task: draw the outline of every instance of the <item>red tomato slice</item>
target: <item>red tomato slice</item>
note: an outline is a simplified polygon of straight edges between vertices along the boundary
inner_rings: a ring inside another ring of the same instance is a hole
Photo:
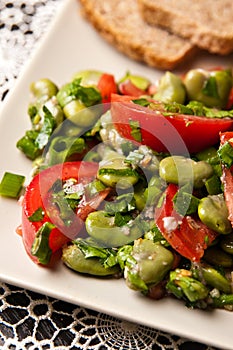
[[[188,216],[183,217],[174,210],[173,200],[178,190],[177,186],[173,184],[169,184],[165,192],[165,198],[161,207],[155,209],[155,222],[164,238],[168,241],[175,251],[176,251],[181,255],[192,261],[197,262],[201,259],[207,246],[217,237],[217,233],[211,230],[196,217]]]
[[[45,222],[49,222],[53,221],[49,217],[46,208],[46,199],[53,184],[59,179],[64,181],[68,179],[73,178],[80,182],[89,181],[95,177],[98,169],[98,164],[89,162],[66,162],[68,163],[58,164],[53,166],[42,171],[32,179],[31,183],[27,186],[22,205],[22,237],[25,248],[28,254],[34,262],[38,263],[38,259],[31,255],[31,248],[38,230]],[[63,245],[71,239],[63,233],[57,228],[53,228],[50,234],[49,241],[49,245],[52,251],[54,252],[63,246]],[[34,222],[30,221],[29,218],[38,208],[42,208],[45,214],[42,220]],[[76,229],[77,233],[82,227],[82,220],[77,217],[75,221]],[[56,223],[56,217],[54,223]]]
[[[111,94],[113,93],[117,93],[117,84],[116,84],[114,76],[110,74],[104,73],[100,78],[98,82],[97,87],[100,91],[102,98],[102,103],[109,103],[111,100]]]
[[[132,102],[133,97],[128,96],[112,95],[111,113],[113,122],[115,127],[122,137],[135,142],[132,132],[131,122],[134,121],[138,123],[141,131],[141,139],[140,143],[146,145],[159,152],[168,152],[172,154],[182,154],[198,152],[219,142],[219,131],[233,130],[233,120],[225,118],[223,119],[210,118],[178,114],[170,114],[165,116],[158,111],[150,110],[149,108],[138,105]]]
[[[228,218],[231,222],[231,223],[233,227],[233,166],[230,168],[228,168],[222,164],[222,175],[221,179],[224,189],[224,195],[226,202],[229,214]],[[220,141],[221,145],[233,138],[233,132],[227,132],[223,133],[220,133]]]

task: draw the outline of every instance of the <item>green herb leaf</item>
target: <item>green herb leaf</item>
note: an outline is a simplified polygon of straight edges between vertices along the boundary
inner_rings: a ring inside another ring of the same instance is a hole
[[[55,120],[48,108],[45,106],[43,107],[44,117],[44,121],[42,125],[41,129],[35,141],[35,145],[41,150],[46,146],[50,138],[55,127]]]
[[[145,282],[141,279],[138,273],[133,273],[135,272],[128,271],[127,273],[127,277],[128,283],[130,283],[135,289],[143,292],[147,292],[148,291],[148,287]]]
[[[45,222],[38,231],[37,230],[36,236],[32,245],[31,252],[32,255],[37,257],[40,263],[44,265],[48,264],[50,260],[52,254],[52,250],[49,246],[49,237],[52,230],[55,226],[51,223],[49,222]]]
[[[160,244],[164,246],[169,247],[170,245],[163,236],[161,232],[156,225],[152,225],[154,226],[145,234],[144,238],[152,240],[155,243],[159,242]]]
[[[233,164],[233,148],[230,142],[228,141],[221,146],[217,152],[222,163],[228,168],[230,168]]]
[[[63,86],[59,91],[57,95],[57,97],[58,101],[62,108],[67,104],[73,100],[80,99],[86,107],[89,107],[100,102],[101,102],[101,95],[99,91],[96,88],[92,87],[85,87],[80,84],[81,83],[81,79],[79,78]]]
[[[59,215],[62,220],[66,226],[70,226],[72,222],[72,218],[74,214],[74,210],[77,206],[78,205],[77,201],[72,200],[74,199],[67,200],[64,194],[64,191],[59,191],[61,192],[53,193],[52,196],[52,200],[54,205],[55,203],[58,209],[59,207]]]
[[[32,215],[28,217],[28,220],[31,222],[37,222],[43,220],[45,214],[43,208],[41,207],[39,207]]]
[[[221,182],[220,178],[216,175],[214,173],[214,175],[205,181],[205,186],[207,190],[208,194],[212,195],[221,193]]]
[[[141,106],[142,106],[146,107],[150,105],[151,102],[144,98],[138,98],[140,99],[136,99],[132,100],[132,102]]]
[[[192,193],[188,192],[187,191],[186,186],[182,187],[184,188],[180,188],[176,195],[175,195],[173,199],[174,205],[175,210],[180,214],[184,216],[185,215],[189,215],[197,212],[198,205],[200,201],[197,197],[193,196]]]
[[[189,115],[193,115],[194,114],[192,108],[191,108],[188,106],[183,105],[175,102],[174,102],[170,104],[164,104],[164,108],[165,112],[168,112],[168,114],[173,113],[177,113]]]
[[[117,252],[117,259],[120,266],[122,270],[124,270],[126,262],[131,255],[133,248],[133,246],[131,245],[125,245],[121,247],[120,247]]]
[[[204,113],[203,115],[210,118],[232,118],[233,116],[233,110],[219,110],[214,108],[210,108],[204,107]]]
[[[207,79],[204,86],[202,90],[202,93],[208,96],[216,98],[219,98],[217,82],[216,83],[216,78],[214,76],[210,76],[209,79]]]
[[[73,243],[78,246],[78,247],[82,252],[85,256],[85,258],[90,258],[97,257],[103,259],[105,259],[107,256],[107,252],[104,248],[98,247],[94,245],[94,242],[88,242],[87,240],[79,239],[73,242]]]
[[[36,106],[34,105],[30,105],[28,109],[28,114],[33,124],[33,121],[38,112],[38,110]]]
[[[125,225],[131,220],[132,220],[132,216],[129,214],[121,214],[120,212],[116,212],[118,213],[115,213],[114,224],[119,227],[121,227]]]
[[[113,215],[116,213],[126,213],[135,209],[136,207],[136,203],[132,193],[126,193],[128,194],[124,194],[117,197],[115,201],[111,202],[107,202],[105,205],[105,211],[111,215],[112,214]]]
[[[84,255],[86,259],[91,258],[99,258],[101,261],[104,267],[107,268],[112,267],[118,264],[116,253],[113,249],[109,248],[104,248],[97,246],[96,242],[93,242],[90,238],[90,240],[79,239],[72,242],[76,245],[77,245]]]

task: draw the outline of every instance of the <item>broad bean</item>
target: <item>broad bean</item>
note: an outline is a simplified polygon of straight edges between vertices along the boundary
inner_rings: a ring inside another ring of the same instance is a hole
[[[222,193],[217,195],[210,195],[201,199],[198,206],[198,213],[199,217],[204,224],[215,231],[221,234],[228,234],[232,231],[232,227],[230,222],[228,219],[228,210]]]
[[[105,276],[117,274],[119,271],[119,266],[117,265],[112,266],[114,267],[104,267],[100,260],[100,259],[92,257],[93,258],[85,258],[85,257],[81,250],[75,244],[71,244],[71,245],[66,246],[63,248],[62,255],[62,259],[65,264],[66,265],[70,268],[78,272],[92,275],[101,276]]]
[[[44,97],[47,100],[53,96],[54,96],[57,94],[58,90],[58,88],[50,79],[44,78],[45,79],[40,79],[36,81],[31,83],[30,88],[30,90],[36,99],[40,99]]]
[[[139,174],[127,164],[124,161],[124,157],[119,157],[111,160],[105,161],[100,165],[97,175],[97,178],[101,181],[107,186],[111,187],[115,187],[117,184],[117,187],[122,189],[126,189],[131,187],[137,183],[139,179]]]
[[[186,95],[186,91],[183,83],[180,77],[170,72],[166,72],[162,77],[160,80],[157,92],[156,93],[153,97],[153,98],[166,103],[175,102],[182,104],[185,102]]]
[[[160,244],[146,239],[139,239],[134,242],[133,249],[131,255],[134,260],[130,263],[126,263],[127,267],[126,274],[126,282],[129,287],[136,290],[140,289],[140,285],[154,285],[162,281],[172,266],[174,258],[173,254],[167,249]]]
[[[201,272],[203,277],[207,284],[225,293],[231,293],[231,286],[230,281],[219,272],[215,269],[211,267],[202,267]]]
[[[98,106],[86,108],[86,107],[80,100],[76,99],[74,99],[66,104],[63,109],[63,111],[66,117],[67,118],[76,125],[80,127],[90,127],[96,122],[100,115],[100,107]]]
[[[189,100],[195,100],[201,102],[208,107],[215,107],[220,109],[224,109],[228,100],[229,95],[232,87],[232,76],[229,70],[222,70],[209,72],[205,70],[201,69],[192,69],[185,75],[184,82]]]
[[[212,176],[213,172],[211,165],[204,161],[200,161],[196,162],[190,158],[182,157],[184,156],[168,156],[170,157],[163,158],[160,163],[159,168],[159,174],[161,178],[167,182],[182,185],[187,184],[193,184],[194,188],[200,188],[204,186],[205,180]]]
[[[98,83],[100,78],[103,73],[99,71],[93,70],[86,70],[82,71],[75,73],[73,77],[72,76],[72,80],[79,79],[81,79],[81,85],[84,86],[97,86]]]
[[[137,219],[122,226],[115,226],[115,220],[114,216],[109,216],[107,212],[100,210],[89,214],[85,222],[86,229],[88,234],[94,239],[102,244],[107,247],[117,247],[122,246],[129,243],[142,236],[143,232]]]

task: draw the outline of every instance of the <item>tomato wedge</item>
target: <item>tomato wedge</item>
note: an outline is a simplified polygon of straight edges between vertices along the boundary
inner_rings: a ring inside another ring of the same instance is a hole
[[[176,251],[181,255],[194,262],[198,262],[202,257],[207,246],[217,237],[217,233],[210,229],[197,218],[189,215],[183,217],[174,210],[173,200],[178,190],[178,186],[170,183],[165,191],[165,197],[161,207],[155,209],[155,222],[164,238],[168,241],[175,251]]]
[[[229,214],[229,215],[228,219],[232,222],[231,223],[233,227],[233,165],[229,168],[227,168],[223,163],[222,166],[222,175],[221,179],[224,189],[224,195],[226,202]],[[224,133],[220,133],[220,144],[222,145],[226,142],[233,138],[233,132],[226,132]]]
[[[220,119],[186,115],[175,113],[164,116],[162,113],[134,103],[132,101],[136,97],[128,96],[112,95],[111,113],[113,122],[117,130],[122,137],[135,142],[132,131],[132,122],[138,123],[141,135],[140,143],[148,146],[158,152],[168,152],[172,154],[185,154],[198,152],[219,142],[219,131],[233,130],[233,120],[225,118]]]
[[[52,222],[59,227],[59,218],[55,216],[51,219],[48,214],[48,203],[47,199],[52,187],[57,180],[61,180],[64,181],[71,178],[78,180],[79,183],[86,183],[95,177],[98,169],[98,164],[90,162],[83,162],[68,162],[55,165],[42,171],[34,177],[26,189],[22,205],[22,238],[26,251],[34,262],[38,263],[38,259],[31,254],[31,249],[37,232],[45,222]],[[66,226],[60,227],[60,230],[56,227],[52,229],[49,238],[49,246],[53,253],[64,245],[64,244],[70,240],[69,234],[72,234],[72,229],[74,229],[77,234],[82,227],[84,215],[84,207],[82,213],[82,218],[77,217],[72,227],[67,228],[69,235],[63,234],[66,233]],[[30,217],[39,209],[43,209],[44,215],[39,221],[31,221]],[[86,210],[86,216],[89,212],[89,209]]]
[[[113,93],[117,93],[117,84],[116,84],[114,76],[110,74],[104,73],[103,73],[100,78],[98,82],[97,87],[100,91],[102,98],[102,103],[109,103],[111,100],[111,94]]]

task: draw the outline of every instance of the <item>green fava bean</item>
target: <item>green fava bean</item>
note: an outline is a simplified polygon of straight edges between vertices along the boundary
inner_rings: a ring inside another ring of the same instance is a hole
[[[230,222],[228,219],[228,211],[224,198],[222,194],[217,194],[219,195],[213,195],[202,198],[198,206],[198,214],[201,221],[207,226],[213,230],[221,234],[228,234],[232,231],[232,227]]]
[[[46,78],[33,82],[30,86],[30,90],[37,99],[41,99],[44,95],[45,96],[47,100],[53,96],[55,96],[56,95],[58,91],[58,87],[50,80]]]
[[[113,275],[119,272],[119,268],[117,265],[112,267],[104,267],[100,260],[97,258],[85,258],[85,257],[81,250],[74,244],[72,244],[64,247],[62,253],[62,260],[66,266],[78,272],[97,276],[106,276]]]
[[[184,82],[189,100],[195,100],[201,102],[208,107],[214,107],[224,109],[226,105],[231,89],[232,85],[232,77],[230,73],[226,70],[222,70],[210,72],[202,69],[193,69],[188,72],[185,77]]]
[[[98,106],[86,108],[86,107],[80,100],[76,99],[69,102],[64,106],[63,111],[65,115],[71,122],[80,127],[91,127],[96,122],[100,115],[100,107]]]
[[[100,165],[100,167],[97,174],[97,178],[101,181],[107,186],[112,187],[118,186],[118,188],[125,189],[129,188],[136,184],[137,183],[139,179],[139,175],[137,172],[124,162],[124,158],[114,158],[116,159],[109,160]]]
[[[218,271],[211,267],[203,267],[201,271],[203,277],[207,284],[225,293],[231,293],[231,286],[229,280],[227,279],[221,274]]]
[[[155,285],[164,279],[164,278],[172,266],[174,258],[173,254],[167,249],[158,243],[154,243],[153,241],[145,239],[139,239],[134,242],[133,250],[131,254],[136,263],[127,264],[126,262],[127,267],[126,282],[129,287],[133,289],[137,289],[140,288],[140,284],[137,283],[137,278],[142,281],[147,285]]]
[[[227,235],[223,237],[222,238],[220,242],[220,245],[223,250],[227,253],[229,254],[233,254],[233,234],[228,234],[230,235]]]
[[[85,70],[77,73],[73,76],[72,80],[79,79],[81,78],[81,85],[84,86],[97,86],[98,82],[99,82],[100,78],[103,74],[102,72],[94,70]]]
[[[204,184],[205,180],[212,176],[213,172],[211,165],[204,161],[200,161],[196,162],[190,158],[188,158],[181,156],[171,156],[165,158],[161,160],[159,167],[159,174],[161,178],[167,182],[182,185],[189,184],[193,184],[194,188],[201,188]]]
[[[90,236],[98,242],[107,247],[117,247],[122,246],[129,243],[142,236],[143,232],[139,224],[137,224],[137,219],[135,222],[123,225],[124,226],[115,226],[115,220],[114,216],[110,216],[104,211],[96,211],[89,214],[87,218],[85,223],[87,232]]]
[[[215,78],[216,79],[217,91],[218,91],[219,103],[218,107],[223,109],[226,108],[226,107],[228,100],[233,84],[232,74],[230,70],[221,70],[211,73],[211,77]]]
[[[165,103],[176,102],[182,104],[185,102],[186,95],[186,91],[183,83],[180,77],[170,72],[166,72],[160,81],[157,92],[153,97],[153,98],[163,102]]]

